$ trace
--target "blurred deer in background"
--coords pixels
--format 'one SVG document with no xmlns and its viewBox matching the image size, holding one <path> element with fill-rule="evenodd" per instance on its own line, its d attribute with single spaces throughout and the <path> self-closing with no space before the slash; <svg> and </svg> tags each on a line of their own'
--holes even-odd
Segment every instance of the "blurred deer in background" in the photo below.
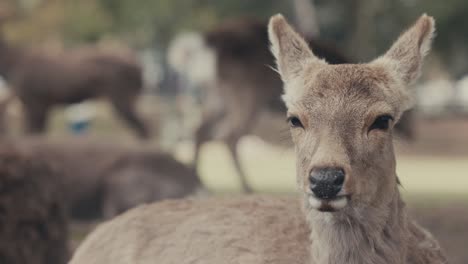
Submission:
<svg viewBox="0 0 468 264">
<path fill-rule="evenodd" d="M 135 56 L 127 54 L 123 55 L 115 52 L 105 52 L 94 47 L 78 49 L 52 54 L 39 49 L 29 49 L 17 47 L 9 44 L 4 38 L 3 29 L 4 24 L 11 15 L 1 15 L 0 20 L 0 75 L 5 78 L 9 86 L 19 99 L 24 107 L 26 129 L 28 133 L 41 133 L 45 131 L 49 112 L 55 106 L 77 103 L 88 99 L 102 97 L 107 98 L 113 106 L 117 114 L 134 130 L 140 138 L 149 138 L 150 132 L 137 112 L 136 106 L 138 97 L 143 88 L 143 82 L 142 69 Z"/>
<path fill-rule="evenodd" d="M 109 219 L 129 209 L 142 204 L 167 199 L 175 199 L 197 194 L 203 192 L 204 188 L 198 175 L 188 166 L 180 162 L 169 154 L 161 151 L 137 147 L 130 147 L 118 146 L 100 141 L 88 139 L 49 140 L 39 137 L 30 137 L 19 140 L 0 138 L 0 149 L 10 145 L 27 154 L 33 159 L 39 159 L 55 170 L 58 175 L 56 182 L 64 192 L 63 199 L 70 215 L 73 219 L 88 220 L 103 218 Z M 18 170 L 22 169 L 13 164 L 9 167 Z"/>
<path fill-rule="evenodd" d="M 142 73 L 140 65 L 132 58 L 128 58 L 91 49 L 87 50 L 73 51 L 58 55 L 53 55 L 9 46 L 4 39 L 0 39 L 0 72 L 23 105 L 27 132 L 32 133 L 42 133 L 46 128 L 48 114 L 53 106 L 77 103 L 87 99 L 105 97 L 111 102 L 117 114 L 125 120 L 129 126 L 133 128 L 140 138 L 149 138 L 149 132 L 142 120 L 136 112 L 137 99 L 143 88 Z"/>
<path fill-rule="evenodd" d="M 70 215 L 73 219 L 90 220 L 102 218 L 111 218 L 129 209 L 141 204 L 166 199 L 180 198 L 196 194 L 207 193 L 198 175 L 193 169 L 179 161 L 169 154 L 162 151 L 141 146 L 124 146 L 89 138 L 48 139 L 44 137 L 36 136 L 22 137 L 18 139 L 3 133 L 9 129 L 4 121 L 7 107 L 15 100 L 14 95 L 5 95 L 0 102 L 0 128 L 3 127 L 5 131 L 0 131 L 0 150 L 10 146 L 34 159 L 39 159 L 54 169 L 57 174 L 55 182 L 64 192 L 63 200 Z M 21 163 L 12 163 L 9 167 L 13 170 L 22 170 L 15 165 Z"/>
<path fill-rule="evenodd" d="M 61 176 L 41 157 L 32 157 L 11 144 L 1 141 L 0 155 L 0 263 L 9 264 L 19 263 L 40 264 L 65 264 L 69 259 L 68 238 L 68 218 L 66 212 L 66 206 L 64 202 L 64 191 L 58 183 Z"/>
</svg>

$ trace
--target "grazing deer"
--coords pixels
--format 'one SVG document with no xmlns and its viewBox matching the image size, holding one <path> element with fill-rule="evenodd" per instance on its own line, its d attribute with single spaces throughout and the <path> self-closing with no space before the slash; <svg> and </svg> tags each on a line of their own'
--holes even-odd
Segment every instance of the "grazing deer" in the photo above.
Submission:
<svg viewBox="0 0 468 264">
<path fill-rule="evenodd" d="M 65 201 L 71 217 L 76 219 L 87 220 L 103 217 L 109 219 L 129 209 L 142 204 L 167 199 L 180 198 L 195 194 L 203 189 L 201 181 L 193 169 L 178 161 L 172 155 L 156 150 L 152 150 L 140 147 L 125 147 L 88 139 L 49 140 L 38 137 L 30 137 L 19 140 L 12 140 L 4 139 L 0 140 L 0 148 L 8 142 L 27 153 L 33 158 L 40 158 L 60 174 L 59 182 L 65 192 Z"/>
<path fill-rule="evenodd" d="M 0 73 L 6 80 L 13 91 L 24 105 L 26 131 L 30 133 L 42 133 L 46 128 L 48 115 L 52 107 L 80 102 L 90 98 L 105 97 L 110 101 L 118 115 L 124 119 L 130 127 L 134 129 L 140 138 L 149 138 L 149 132 L 144 123 L 136 112 L 137 99 L 143 88 L 142 69 L 134 57 L 100 51 L 96 49 L 82 49 L 66 52 L 62 54 L 51 54 L 38 50 L 23 49 L 9 45 L 1 34 L 0 39 Z"/>
<path fill-rule="evenodd" d="M 305 42 L 289 25 L 280 14 L 272 18 L 269 25 L 270 42 L 284 85 L 284 99 L 288 109 L 288 116 L 297 157 L 297 182 L 302 204 L 295 199 L 261 196 L 216 199 L 171 201 L 140 207 L 98 227 L 77 250 L 71 264 L 114 263 L 238 263 L 391 264 L 439 264 L 447 262 L 438 244 L 429 233 L 411 219 L 399 192 L 392 138 L 394 124 L 411 104 L 410 93 L 407 86 L 418 78 L 424 57 L 429 50 L 434 32 L 434 19 L 424 15 L 398 39 L 386 54 L 367 64 L 331 65 L 316 57 Z"/>
</svg>

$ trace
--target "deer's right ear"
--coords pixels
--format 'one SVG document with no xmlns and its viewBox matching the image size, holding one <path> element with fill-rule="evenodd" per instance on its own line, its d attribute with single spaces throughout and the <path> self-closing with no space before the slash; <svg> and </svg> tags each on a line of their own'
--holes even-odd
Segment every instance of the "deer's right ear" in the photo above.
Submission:
<svg viewBox="0 0 468 264">
<path fill-rule="evenodd" d="M 271 50 L 277 62 L 277 69 L 285 83 L 291 80 L 300 73 L 309 62 L 315 62 L 326 63 L 320 60 L 314 55 L 306 42 L 288 23 L 282 15 L 278 14 L 271 18 L 268 27 L 269 37 L 271 44 Z"/>
<path fill-rule="evenodd" d="M 424 57 L 426 56 L 430 49 L 433 38 L 435 34 L 435 23 L 433 18 L 424 14 L 418 19 L 416 23 L 400 36 L 396 42 L 392 46 L 383 57 L 376 59 L 376 62 L 384 62 L 402 79 L 405 84 L 411 84 L 419 77 Z"/>
</svg>

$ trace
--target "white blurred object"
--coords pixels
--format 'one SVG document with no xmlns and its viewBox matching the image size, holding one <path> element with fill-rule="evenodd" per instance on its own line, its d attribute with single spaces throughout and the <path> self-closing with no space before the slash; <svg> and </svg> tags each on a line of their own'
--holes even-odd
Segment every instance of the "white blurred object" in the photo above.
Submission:
<svg viewBox="0 0 468 264">
<path fill-rule="evenodd" d="M 86 132 L 90 126 L 92 121 L 96 114 L 96 109 L 93 103 L 89 102 L 84 102 L 80 103 L 74 104 L 68 107 L 65 111 L 65 116 L 68 122 L 69 128 L 74 134 L 82 134 Z"/>
<path fill-rule="evenodd" d="M 468 75 L 466 75 L 455 84 L 455 102 L 456 108 L 465 113 L 468 113 Z"/>
<path fill-rule="evenodd" d="M 168 53 L 168 63 L 176 72 L 184 77 L 190 83 L 195 87 L 199 86 L 203 86 L 213 82 L 216 76 L 216 55 L 214 51 L 206 45 L 203 37 L 201 34 L 193 32 L 189 32 L 185 33 L 181 33 L 172 40 L 169 46 Z"/>
<path fill-rule="evenodd" d="M 428 81 L 416 87 L 417 100 L 417 104 L 420 111 L 422 114 L 430 116 L 438 116 L 444 114 L 448 110 L 449 106 L 453 103 L 453 99 L 455 95 L 454 83 L 449 80 L 445 79 L 437 79 Z"/>
<path fill-rule="evenodd" d="M 138 53 L 143 67 L 143 76 L 145 88 L 154 89 L 156 88 L 158 83 L 162 80 L 163 76 L 162 72 L 163 72 L 161 65 L 157 63 L 157 53 L 152 49 L 146 49 Z"/>
</svg>

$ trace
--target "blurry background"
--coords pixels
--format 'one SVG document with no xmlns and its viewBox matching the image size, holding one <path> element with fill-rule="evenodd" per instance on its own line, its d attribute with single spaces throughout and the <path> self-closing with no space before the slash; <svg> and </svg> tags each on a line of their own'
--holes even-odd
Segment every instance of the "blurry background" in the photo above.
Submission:
<svg viewBox="0 0 468 264">
<path fill-rule="evenodd" d="M 188 165 L 192 163 L 195 134 L 205 116 L 225 103 L 215 86 L 216 60 L 204 43 L 205 32 L 211 32 L 227 21 L 240 21 L 254 18 L 265 22 L 273 14 L 282 13 L 305 34 L 332 45 L 353 62 L 365 62 L 383 53 L 398 36 L 401 30 L 409 26 L 421 13 L 427 13 L 436 18 L 437 34 L 432 51 L 426 62 L 422 79 L 414 85 L 415 109 L 405 130 L 396 140 L 399 176 L 402 182 L 402 191 L 418 216 L 443 242 L 455 263 L 468 263 L 464 242 L 468 239 L 468 109 L 468 2 L 461 0 L 352 0 L 348 1 L 326 0 L 255 0 L 5 0 L 0 0 L 2 38 L 8 45 L 53 54 L 88 46 L 123 56 L 134 56 L 143 68 L 144 89 L 138 102 L 138 111 L 151 132 L 151 137 L 143 143 L 132 135 L 132 131 L 113 114 L 113 110 L 106 100 L 95 98 L 84 103 L 55 107 L 52 111 L 45 136 L 49 138 L 90 137 L 108 141 L 116 145 L 140 145 L 172 153 L 177 159 Z M 290 193 L 295 191 L 295 163 L 283 115 L 276 113 L 269 114 L 264 108 L 249 132 L 243 132 L 237 148 L 241 165 L 251 188 L 256 192 Z M 204 185 L 211 191 L 217 193 L 236 193 L 241 191 L 238 173 L 226 146 L 215 140 L 204 145 L 200 153 L 198 171 Z M 4 135 L 10 138 L 24 137 L 23 110 L 17 99 L 4 110 Z M 71 235 L 77 244 L 86 228 Z M 8 95 L 8 79 L 2 86 L 2 91 Z"/>
</svg>

